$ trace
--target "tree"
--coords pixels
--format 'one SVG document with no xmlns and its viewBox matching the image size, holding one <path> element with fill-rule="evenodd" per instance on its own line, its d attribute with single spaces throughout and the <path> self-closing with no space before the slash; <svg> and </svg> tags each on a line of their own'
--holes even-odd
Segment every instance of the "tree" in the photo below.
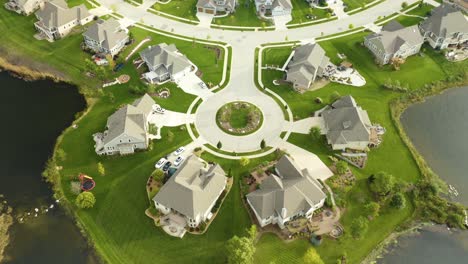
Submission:
<svg viewBox="0 0 468 264">
<path fill-rule="evenodd" d="M 385 196 L 391 193 L 395 185 L 395 180 L 393 176 L 385 172 L 378 172 L 374 177 L 373 175 L 371 180 L 370 178 L 370 188 L 372 192 L 380 196 Z"/>
<path fill-rule="evenodd" d="M 345 174 L 348 170 L 349 169 L 348 164 L 347 162 L 341 160 L 341 161 L 336 162 L 335 166 L 336 166 L 337 173 L 340 175 L 341 175 Z"/>
<path fill-rule="evenodd" d="M 310 128 L 309 134 L 312 138 L 312 139 L 316 140 L 320 139 L 321 135 L 321 131 L 320 127 L 316 126 L 314 126 Z"/>
<path fill-rule="evenodd" d="M 355 28 L 354 27 L 354 25 L 353 24 L 349 24 L 348 28 L 351 29 Z"/>
<path fill-rule="evenodd" d="M 250 162 L 250 159 L 245 157 L 241 157 L 239 161 L 241 166 L 243 167 L 247 166 Z"/>
<path fill-rule="evenodd" d="M 341 96 L 338 91 L 334 91 L 330 96 L 330 102 L 332 103 L 339 99 Z"/>
<path fill-rule="evenodd" d="M 101 176 L 104 176 L 105 174 L 105 168 L 101 162 L 98 162 L 97 167 L 98 171 Z"/>
<path fill-rule="evenodd" d="M 374 218 L 378 216 L 379 214 L 380 209 L 380 205 L 378 203 L 374 202 L 368 202 L 364 207 L 364 208 L 366 215 L 371 216 Z"/>
<path fill-rule="evenodd" d="M 66 160 L 66 155 L 65 151 L 61 148 L 58 148 L 56 151 L 56 155 L 57 161 L 62 161 L 62 162 Z"/>
<path fill-rule="evenodd" d="M 221 149 L 222 148 L 222 144 L 221 141 L 218 141 L 217 146 L 218 149 Z"/>
<path fill-rule="evenodd" d="M 162 180 L 164 176 L 164 172 L 162 170 L 158 169 L 157 169 L 150 175 L 152 176 L 154 180 L 159 181 L 161 181 Z"/>
<path fill-rule="evenodd" d="M 361 216 L 353 220 L 353 221 L 350 227 L 350 231 L 352 236 L 356 239 L 361 239 L 364 233 L 366 233 L 368 228 L 368 220 L 365 218 Z"/>
<path fill-rule="evenodd" d="M 408 5 L 408 3 L 407 2 L 403 2 L 401 5 L 402 8 L 406 8 Z"/>
<path fill-rule="evenodd" d="M 390 201 L 390 205 L 393 207 L 398 208 L 396 209 L 401 209 L 405 208 L 406 204 L 406 201 L 404 196 L 402 193 L 398 192 L 399 193 L 394 194 L 391 199 Z"/>
<path fill-rule="evenodd" d="M 248 236 L 252 242 L 253 243 L 255 243 L 255 241 L 257 237 L 258 232 L 257 230 L 257 226 L 255 225 L 250 225 L 252 226 L 248 229 L 247 230 Z"/>
<path fill-rule="evenodd" d="M 260 148 L 263 149 L 266 147 L 266 143 L 264 139 L 263 138 L 260 144 Z"/>
<path fill-rule="evenodd" d="M 253 264 L 253 257 L 255 252 L 255 248 L 250 238 L 246 237 L 241 237 L 235 236 L 227 241 L 226 247 L 228 262 L 230 264 Z"/>
<path fill-rule="evenodd" d="M 81 192 L 77 197 L 75 201 L 76 206 L 80 208 L 81 209 L 92 208 L 94 205 L 96 201 L 95 196 L 90 192 Z"/>
<path fill-rule="evenodd" d="M 307 264 L 324 264 L 324 263 L 320 256 L 316 251 L 315 249 L 311 247 L 311 248 L 308 249 L 302 259 L 302 263 Z"/>
</svg>

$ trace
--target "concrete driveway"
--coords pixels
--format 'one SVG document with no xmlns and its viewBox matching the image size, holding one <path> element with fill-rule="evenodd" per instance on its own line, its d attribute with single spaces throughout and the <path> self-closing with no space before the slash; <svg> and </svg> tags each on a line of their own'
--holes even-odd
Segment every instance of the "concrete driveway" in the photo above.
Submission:
<svg viewBox="0 0 468 264">
<path fill-rule="evenodd" d="M 287 23 L 288 23 L 292 20 L 292 16 L 290 15 L 283 15 L 281 16 L 277 16 L 273 17 L 274 22 L 275 26 L 275 30 L 278 31 L 283 31 L 287 30 Z"/>
<path fill-rule="evenodd" d="M 184 92 L 192 94 L 200 97 L 204 99 L 213 95 L 213 93 L 207 88 L 209 87 L 203 88 L 200 85 L 200 83 L 205 83 L 197 76 L 196 76 L 195 72 L 191 72 L 176 80 L 176 83 Z"/>
<path fill-rule="evenodd" d="M 309 134 L 310 129 L 315 126 L 316 126 L 320 127 L 321 131 L 324 131 L 325 127 L 324 121 L 322 117 L 311 117 L 296 121 L 293 123 L 291 131 L 295 133 L 308 134 Z"/>
<path fill-rule="evenodd" d="M 148 122 L 158 127 L 173 127 L 183 125 L 187 123 L 192 123 L 194 120 L 194 115 L 190 114 L 190 115 L 183 113 L 166 110 L 164 114 L 155 113 L 150 115 L 148 118 Z"/>
</svg>

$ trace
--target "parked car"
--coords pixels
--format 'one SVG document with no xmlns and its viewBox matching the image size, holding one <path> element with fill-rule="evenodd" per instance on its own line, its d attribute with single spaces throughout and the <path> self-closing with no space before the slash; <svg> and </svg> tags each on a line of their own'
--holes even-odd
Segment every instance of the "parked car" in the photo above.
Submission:
<svg viewBox="0 0 468 264">
<path fill-rule="evenodd" d="M 178 148 L 176 151 L 175 150 L 173 154 L 176 156 L 179 156 L 183 151 L 184 153 L 185 149 L 184 147 L 182 147 Z"/>
<path fill-rule="evenodd" d="M 164 114 L 166 111 L 167 110 L 158 105 L 153 105 L 153 111 L 159 114 Z"/>
<path fill-rule="evenodd" d="M 205 83 L 204 82 L 200 82 L 199 85 L 201 88 L 206 89 L 207 87 Z"/>
<path fill-rule="evenodd" d="M 155 164 L 155 168 L 158 169 L 160 169 L 167 161 L 167 159 L 166 158 L 162 158 Z"/>
<path fill-rule="evenodd" d="M 174 162 L 174 166 L 178 166 L 183 162 L 185 158 L 182 156 L 181 156 L 177 157 L 177 158 Z"/>
<path fill-rule="evenodd" d="M 164 172 L 168 171 L 172 164 L 171 162 L 167 161 L 164 165 L 162 169 Z"/>
</svg>

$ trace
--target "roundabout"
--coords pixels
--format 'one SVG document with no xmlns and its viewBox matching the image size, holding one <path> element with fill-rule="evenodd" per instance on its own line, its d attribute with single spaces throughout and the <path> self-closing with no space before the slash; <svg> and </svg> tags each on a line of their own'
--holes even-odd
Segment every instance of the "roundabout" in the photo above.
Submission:
<svg viewBox="0 0 468 264">
<path fill-rule="evenodd" d="M 247 102 L 233 102 L 225 105 L 218 110 L 216 117 L 217 124 L 220 129 L 229 134 L 238 136 L 247 135 L 253 133 L 259 129 L 262 125 L 263 121 L 263 115 L 261 111 L 254 105 Z"/>
</svg>

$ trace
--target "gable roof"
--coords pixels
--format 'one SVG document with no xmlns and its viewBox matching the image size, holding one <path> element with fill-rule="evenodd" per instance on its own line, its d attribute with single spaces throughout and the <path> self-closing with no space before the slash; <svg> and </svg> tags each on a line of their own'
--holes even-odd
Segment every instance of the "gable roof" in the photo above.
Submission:
<svg viewBox="0 0 468 264">
<path fill-rule="evenodd" d="M 273 174 L 263 181 L 258 190 L 247 194 L 247 198 L 253 208 L 260 217 L 263 218 L 276 215 L 285 218 L 293 216 L 300 212 L 305 212 L 326 197 L 320 186 L 311 177 L 308 173 L 303 173 L 292 159 L 285 154 L 276 165 L 276 171 L 279 175 Z"/>
<path fill-rule="evenodd" d="M 145 141 L 146 139 L 146 130 L 145 130 L 147 119 L 147 114 L 150 112 L 145 112 L 148 106 L 147 105 L 151 103 L 151 107 L 155 102 L 149 95 L 145 94 L 142 98 L 138 99 L 131 105 L 127 105 L 121 108 L 114 113 L 108 118 L 107 123 L 107 135 L 104 137 L 103 142 L 105 144 L 109 143 L 123 134 L 134 138 L 138 140 Z M 145 102 L 141 103 L 138 102 Z"/>
<path fill-rule="evenodd" d="M 198 7 L 207 8 L 211 8 L 216 9 L 216 7 L 221 6 L 225 7 L 226 6 L 232 8 L 230 9 L 234 9 L 236 5 L 236 0 L 224 0 L 224 3 L 220 5 L 218 5 L 216 1 L 212 0 L 198 0 L 197 4 L 195 5 Z"/>
<path fill-rule="evenodd" d="M 308 44 L 298 47 L 295 50 L 294 56 L 287 66 L 287 80 L 294 80 L 303 86 L 307 86 L 309 82 L 310 82 L 314 79 L 317 72 L 320 67 L 323 68 L 329 63 L 329 58 L 325 55 L 325 51 L 318 44 L 308 43 Z"/>
<path fill-rule="evenodd" d="M 37 18 L 41 21 L 43 25 L 49 28 L 59 27 L 71 22 L 75 20 L 79 20 L 91 16 L 84 4 L 70 8 L 69 9 L 67 3 L 63 0 L 51 0 L 45 2 L 43 8 L 39 9 L 36 13 Z"/>
<path fill-rule="evenodd" d="M 458 32 L 468 33 L 468 22 L 464 15 L 458 10 L 450 5 L 446 4 L 441 4 L 441 5 L 433 9 L 431 15 L 427 19 L 423 21 L 421 25 L 421 29 L 426 32 L 431 32 L 440 37 L 445 37 Z"/>
<path fill-rule="evenodd" d="M 205 163 L 201 161 L 197 156 L 193 155 L 185 160 L 173 176 L 166 182 L 153 199 L 156 202 L 179 212 L 194 220 L 198 214 L 204 214 L 215 201 L 221 191 L 225 188 L 226 180 L 225 173 L 219 165 L 213 165 L 206 170 Z"/>
<path fill-rule="evenodd" d="M 273 9 L 274 8 L 279 7 L 281 7 L 286 10 L 288 9 L 292 9 L 292 5 L 290 0 L 274 0 L 272 4 Z"/>
<path fill-rule="evenodd" d="M 122 30 L 119 22 L 115 18 L 111 18 L 107 20 L 99 20 L 88 28 L 86 32 L 82 34 L 90 39 L 91 39 L 101 44 L 101 46 L 109 50 L 116 46 L 119 43 L 124 40 L 128 37 L 127 33 Z"/>
<path fill-rule="evenodd" d="M 422 44 L 424 41 L 424 39 L 416 25 L 408 27 L 403 27 L 401 24 L 394 20 L 391 20 L 388 24 L 384 25 L 380 33 L 374 33 L 367 36 L 365 38 L 387 54 L 392 54 L 398 52 L 402 46 L 406 44 L 410 47 L 416 45 Z"/>
<path fill-rule="evenodd" d="M 357 105 L 354 99 L 349 95 L 339 99 L 339 100 L 332 104 L 332 109 L 323 111 L 322 115 L 327 129 L 327 139 L 333 144 L 346 144 L 352 142 L 356 142 L 369 141 L 370 135 L 370 128 L 372 125 L 368 116 L 367 112 Z"/>
<path fill-rule="evenodd" d="M 154 46 L 150 46 L 141 52 L 140 51 L 140 55 L 144 61 L 148 64 L 148 67 L 152 69 L 155 68 L 154 71 L 167 72 L 171 74 L 177 73 L 183 70 L 191 65 L 191 64 L 187 57 L 179 52 L 174 44 L 167 45 L 166 43 L 164 43 Z"/>
</svg>

